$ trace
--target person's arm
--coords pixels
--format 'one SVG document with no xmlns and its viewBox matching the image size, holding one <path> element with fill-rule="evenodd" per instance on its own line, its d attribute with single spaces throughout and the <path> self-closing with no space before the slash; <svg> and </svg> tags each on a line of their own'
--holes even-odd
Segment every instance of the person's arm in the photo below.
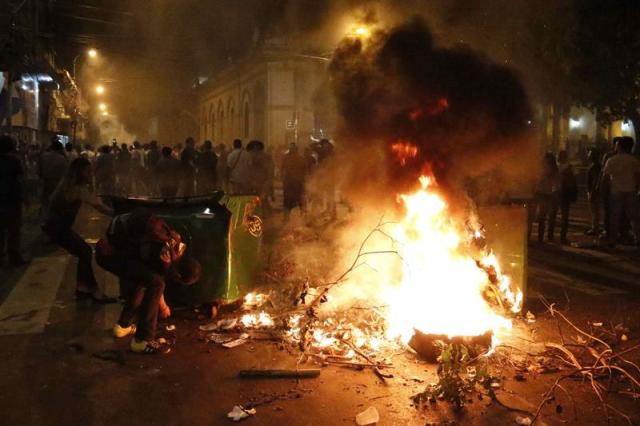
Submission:
<svg viewBox="0 0 640 426">
<path fill-rule="evenodd" d="M 83 190 L 81 193 L 81 201 L 92 207 L 98 211 L 108 216 L 114 216 L 114 210 L 110 207 L 104 204 L 100 198 L 91 193 L 87 190 Z"/>
</svg>

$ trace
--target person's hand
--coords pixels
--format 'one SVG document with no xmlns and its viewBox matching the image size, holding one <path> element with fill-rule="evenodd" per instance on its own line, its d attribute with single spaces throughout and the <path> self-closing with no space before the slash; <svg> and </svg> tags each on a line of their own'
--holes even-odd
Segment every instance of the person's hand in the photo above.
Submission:
<svg viewBox="0 0 640 426">
<path fill-rule="evenodd" d="M 171 310 L 168 305 L 164 302 L 162 302 L 159 307 L 159 316 L 161 319 L 165 319 L 171 316 Z"/>
</svg>

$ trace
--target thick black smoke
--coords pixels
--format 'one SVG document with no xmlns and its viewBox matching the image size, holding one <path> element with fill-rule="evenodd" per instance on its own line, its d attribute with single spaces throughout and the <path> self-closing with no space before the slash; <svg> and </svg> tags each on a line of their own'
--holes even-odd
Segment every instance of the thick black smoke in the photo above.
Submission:
<svg viewBox="0 0 640 426">
<path fill-rule="evenodd" d="M 377 32 L 370 40 L 346 39 L 336 51 L 330 66 L 330 73 L 340 115 L 344 149 L 355 165 L 350 171 L 348 186 L 357 191 L 372 182 L 379 188 L 392 187 L 396 190 L 415 184 L 419 175 L 431 171 L 442 187 L 454 187 L 466 179 L 498 171 L 507 181 L 521 175 L 532 150 L 530 127 L 532 112 L 526 92 L 517 75 L 510 69 L 493 63 L 482 55 L 467 48 L 441 48 L 436 45 L 423 19 L 415 18 L 409 22 L 385 32 Z"/>
</svg>

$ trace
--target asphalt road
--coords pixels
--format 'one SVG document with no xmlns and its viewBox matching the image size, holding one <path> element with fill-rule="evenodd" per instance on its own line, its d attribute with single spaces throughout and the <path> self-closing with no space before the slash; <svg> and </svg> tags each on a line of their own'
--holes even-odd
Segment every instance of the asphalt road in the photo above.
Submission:
<svg viewBox="0 0 640 426">
<path fill-rule="evenodd" d="M 394 378 L 383 383 L 372 372 L 325 366 L 319 378 L 304 380 L 249 380 L 236 377 L 240 369 L 256 367 L 283 368 L 295 366 L 297 358 L 276 343 L 253 341 L 232 350 L 202 342 L 197 327 L 200 323 L 191 311 L 177 311 L 170 322 L 176 325 L 176 331 L 163 334 L 177 339 L 173 351 L 167 356 L 143 356 L 127 352 L 128 341 L 115 341 L 109 332 L 119 313 L 120 305 L 100 306 L 76 302 L 73 293 L 75 263 L 67 254 L 45 243 L 34 221 L 28 221 L 25 230 L 28 249 L 34 257 L 27 269 L 0 272 L 0 374 L 2 386 L 0 393 L 0 424 L 12 425 L 207 425 L 230 424 L 225 415 L 235 405 L 258 399 L 281 398 L 257 408 L 256 416 L 242 422 L 258 425 L 352 425 L 356 414 L 373 405 L 380 412 L 380 425 L 420 425 L 450 421 L 460 424 L 513 424 L 519 413 L 475 397 L 463 412 L 455 412 L 445 404 L 439 403 L 425 409 L 411 406 L 410 396 L 436 380 L 436 366 L 417 361 L 411 354 L 401 354 L 394 358 Z M 631 329 L 629 345 L 637 343 L 636 334 L 640 334 L 637 288 L 640 284 L 640 267 L 636 251 L 624 248 L 609 252 L 547 244 L 530 246 L 528 309 L 539 316 L 535 325 L 517 322 L 518 332 L 533 341 L 552 337 L 555 327 L 538 301 L 540 294 L 564 309 L 577 321 L 604 319 L 623 322 Z M 553 379 L 553 375 L 527 377 L 525 381 L 515 380 L 512 365 L 500 365 L 495 367 L 503 379 L 499 395 L 510 405 L 533 411 Z M 568 413 L 556 416 L 553 407 L 543 410 L 542 424 L 571 424 L 588 425 L 607 424 L 594 395 L 579 384 L 567 384 L 577 406 L 578 418 Z M 103 233 L 106 221 L 96 213 L 83 211 L 77 227 L 91 243 Z M 582 235 L 586 226 L 583 205 L 573 218 L 570 239 L 583 245 L 589 243 Z M 98 278 L 108 294 L 116 294 L 116 278 L 98 269 Z M 618 403 L 637 420 L 640 409 L 636 402 L 622 400 Z M 94 356 L 105 351 L 114 351 L 116 360 L 102 360 Z M 617 417 L 612 424 L 625 424 Z"/>
</svg>

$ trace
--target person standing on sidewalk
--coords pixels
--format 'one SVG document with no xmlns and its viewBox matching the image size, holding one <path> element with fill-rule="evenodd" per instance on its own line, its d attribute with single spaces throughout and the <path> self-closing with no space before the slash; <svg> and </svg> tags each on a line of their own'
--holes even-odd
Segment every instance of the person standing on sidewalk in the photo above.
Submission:
<svg viewBox="0 0 640 426">
<path fill-rule="evenodd" d="M 610 204 L 609 239 L 608 243 L 614 247 L 618 242 L 621 216 L 624 212 L 632 224 L 636 245 L 640 243 L 640 203 L 638 199 L 638 191 L 640 187 L 640 161 L 630 153 L 635 143 L 631 137 L 622 137 L 617 140 L 616 147 L 617 154 L 611 157 L 605 165 L 602 174 L 604 179 L 609 182 L 610 190 L 609 200 Z"/>
<path fill-rule="evenodd" d="M 56 188 L 63 177 L 66 171 L 68 165 L 68 161 L 64 153 L 64 146 L 54 137 L 48 150 L 43 153 L 41 157 L 38 172 L 39 177 L 42 182 L 41 207 L 41 215 L 42 219 L 46 218 L 50 203 L 50 198 Z"/>
<path fill-rule="evenodd" d="M 78 258 L 78 263 L 76 277 L 76 289 L 75 294 L 78 299 L 90 299 L 99 303 L 116 303 L 115 299 L 107 297 L 99 290 L 92 266 L 93 253 L 92 249 L 81 236 L 72 229 L 82 204 L 87 204 L 99 212 L 109 216 L 113 216 L 113 210 L 102 202 L 88 190 L 92 180 L 91 171 L 91 166 L 88 160 L 79 157 L 71 163 L 67 172 L 52 196 L 50 210 L 43 226 L 43 230 L 52 242 L 63 248 L 70 254 Z"/>
<path fill-rule="evenodd" d="M 534 192 L 535 200 L 535 208 L 531 216 L 537 218 L 538 224 L 538 242 L 542 243 L 544 236 L 547 222 L 551 225 L 553 209 L 556 204 L 560 186 L 560 181 L 557 163 L 553 154 L 549 152 L 545 154 L 543 161 L 543 169 L 542 174 L 535 186 Z M 531 226 L 528 231 L 531 232 Z"/>
<path fill-rule="evenodd" d="M 5 243 L 10 267 L 21 267 L 27 263 L 22 257 L 20 251 L 20 235 L 22 222 L 23 182 L 24 174 L 21 162 L 15 154 L 15 140 L 6 134 L 0 137 L 0 263 L 5 257 Z"/>
<path fill-rule="evenodd" d="M 558 208 L 560 209 L 561 217 L 561 230 L 560 235 L 562 244 L 568 244 L 567 234 L 568 230 L 570 210 L 571 205 L 577 201 L 577 184 L 574 172 L 572 167 L 568 160 L 568 153 L 563 150 L 558 152 L 557 160 L 558 170 L 560 181 L 560 190 L 558 196 L 553 204 L 549 219 L 548 240 L 553 242 L 556 217 Z"/>
<path fill-rule="evenodd" d="M 591 228 L 584 233 L 587 235 L 598 236 L 600 233 L 600 216 L 601 198 L 598 190 L 599 188 L 599 181 L 602 171 L 602 165 L 597 151 L 592 149 L 588 154 L 588 159 L 591 164 L 587 172 L 587 197 L 589 204 L 591 223 Z"/>
</svg>

